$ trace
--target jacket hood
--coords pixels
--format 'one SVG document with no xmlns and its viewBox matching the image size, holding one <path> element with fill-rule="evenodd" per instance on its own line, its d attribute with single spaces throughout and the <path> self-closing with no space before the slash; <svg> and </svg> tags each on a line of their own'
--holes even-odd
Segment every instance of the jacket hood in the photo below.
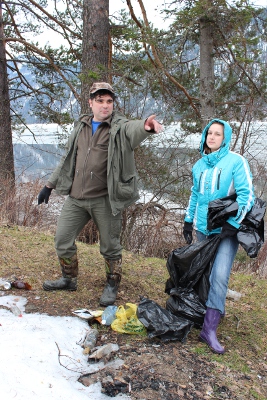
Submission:
<svg viewBox="0 0 267 400">
<path fill-rule="evenodd" d="M 209 122 L 209 123 L 204 129 L 202 133 L 200 145 L 200 148 L 199 148 L 201 155 L 208 164 L 214 165 L 220 159 L 226 155 L 229 151 L 232 135 L 232 129 L 230 125 L 225 121 L 220 119 L 214 119 Z M 204 149 L 204 145 L 206 140 L 206 136 L 209 128 L 212 124 L 217 122 L 223 124 L 224 128 L 224 138 L 220 147 L 217 151 L 210 154 L 205 154 Z"/>
</svg>

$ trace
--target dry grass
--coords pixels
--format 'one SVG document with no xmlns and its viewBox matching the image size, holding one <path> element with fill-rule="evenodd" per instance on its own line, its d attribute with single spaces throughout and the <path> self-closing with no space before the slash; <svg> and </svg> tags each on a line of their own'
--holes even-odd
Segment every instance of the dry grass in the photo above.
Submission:
<svg viewBox="0 0 267 400">
<path fill-rule="evenodd" d="M 75 294 L 64 292 L 47 293 L 42 290 L 42 284 L 45 279 L 55 279 L 61 275 L 58 260 L 54 249 L 53 236 L 48 233 L 40 233 L 36 230 L 17 226 L 12 227 L 2 226 L 0 230 L 1 238 L 0 250 L 2 255 L 0 269 L 2 277 L 11 280 L 16 277 L 27 282 L 33 286 L 32 296 L 40 297 L 40 302 L 44 301 L 42 312 L 50 313 L 49 302 L 52 298 L 53 305 L 51 313 L 61 315 L 69 314 L 74 309 L 82 307 L 88 307 L 88 300 L 92 308 L 98 308 L 98 300 L 105 284 L 105 273 L 103 260 L 99 253 L 99 245 L 86 245 L 78 241 L 79 275 L 79 289 Z M 164 297 L 163 293 L 167 274 L 164 260 L 146 258 L 127 252 L 123 252 L 123 284 L 118 301 L 123 302 L 138 302 L 141 296 L 147 296 L 153 298 L 162 304 Z M 69 300 L 73 298 L 69 309 Z"/>
<path fill-rule="evenodd" d="M 181 234 L 182 226 L 179 215 L 156 203 L 151 203 L 145 204 L 139 203 L 133 205 L 123 212 L 123 218 L 122 241 L 124 248 L 138 254 L 142 254 L 148 257 L 158 257 L 162 258 L 166 257 L 168 253 L 184 241 Z M 54 233 L 56 228 L 57 219 L 66 197 L 57 195 L 53 190 L 50 197 L 48 205 L 42 204 L 38 206 L 37 201 L 38 194 L 43 186 L 43 182 L 37 180 L 33 182 L 23 183 L 17 185 L 15 193 L 6 193 L 4 198 L 0 200 L 0 224 L 8 224 L 33 228 Z M 79 241 L 86 243 L 93 244 L 98 242 L 99 236 L 96 225 L 90 220 L 78 237 Z"/>
<path fill-rule="evenodd" d="M 142 255 L 146 257 L 155 257 L 165 259 L 173 249 L 181 247 L 185 245 L 182 230 L 183 223 L 182 216 L 179 212 L 175 212 L 157 203 L 152 202 L 147 204 L 139 203 L 134 204 L 126 209 L 123 213 L 123 226 L 121 239 L 124 249 L 136 254 Z M 50 197 L 48 205 L 44 204 L 37 206 L 37 200 L 38 194 L 43 186 L 43 182 L 37 180 L 35 181 L 18 185 L 15 193 L 6 193 L 5 198 L 0 198 L 0 225 L 15 225 L 33 228 L 42 232 L 48 232 L 54 234 L 56 229 L 57 219 L 66 197 L 57 195 L 53 190 Z M 236 258 L 234 270 L 249 272 L 256 272 L 262 277 L 267 278 L 267 243 L 264 243 L 256 259 L 250 259 L 241 248 Z M 91 244 L 96 244 L 99 240 L 99 233 L 93 221 L 89 221 L 79 235 L 78 240 L 84 243 Z"/>
</svg>

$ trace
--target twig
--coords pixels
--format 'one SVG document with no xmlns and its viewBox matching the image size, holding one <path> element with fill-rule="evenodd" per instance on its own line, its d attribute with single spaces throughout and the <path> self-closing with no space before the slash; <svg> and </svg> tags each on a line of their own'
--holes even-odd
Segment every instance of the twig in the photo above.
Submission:
<svg viewBox="0 0 267 400">
<path fill-rule="evenodd" d="M 77 361 L 66 355 L 62 355 L 59 347 L 56 341 L 55 343 L 58 349 L 58 356 L 59 364 L 65 368 L 66 369 L 74 372 L 81 373 L 82 371 L 78 369 L 75 370 L 75 369 L 70 368 L 66 366 L 61 363 L 60 357 L 65 357 L 72 361 L 75 364 L 77 364 Z"/>
<path fill-rule="evenodd" d="M 234 315 L 234 316 L 237 320 L 236 330 L 240 329 L 239 328 L 240 319 L 239 319 L 237 315 Z"/>
</svg>

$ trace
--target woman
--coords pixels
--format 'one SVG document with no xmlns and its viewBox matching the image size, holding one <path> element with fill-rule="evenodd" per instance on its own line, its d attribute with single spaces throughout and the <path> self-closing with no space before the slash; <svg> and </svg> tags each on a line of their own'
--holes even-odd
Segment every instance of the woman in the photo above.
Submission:
<svg viewBox="0 0 267 400">
<path fill-rule="evenodd" d="M 201 157 L 192 168 L 193 182 L 191 195 L 185 216 L 183 232 L 186 241 L 189 245 L 192 241 L 193 224 L 196 231 L 197 240 L 203 240 L 213 234 L 221 234 L 221 240 L 214 260 L 210 277 L 210 288 L 206 305 L 207 309 L 199 339 L 207 344 L 215 353 L 222 354 L 226 351 L 218 341 L 216 333 L 221 316 L 225 311 L 225 301 L 230 273 L 238 247 L 237 232 L 243 219 L 254 203 L 254 193 L 251 173 L 247 160 L 242 156 L 229 150 L 232 133 L 232 129 L 228 123 L 219 119 L 213 119 L 203 130 L 200 147 Z M 239 208 L 236 215 L 229 218 L 222 227 L 208 232 L 207 223 L 208 203 L 213 200 L 235 194 Z"/>
</svg>

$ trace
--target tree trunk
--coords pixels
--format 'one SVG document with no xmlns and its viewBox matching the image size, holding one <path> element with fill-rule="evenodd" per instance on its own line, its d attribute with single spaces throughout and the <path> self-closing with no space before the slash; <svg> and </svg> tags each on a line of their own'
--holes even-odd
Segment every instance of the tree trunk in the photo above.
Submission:
<svg viewBox="0 0 267 400">
<path fill-rule="evenodd" d="M 8 82 L 7 67 L 5 45 L 2 11 L 2 3 L 0 0 L 0 156 L 0 202 L 9 191 L 14 189 L 15 183 L 14 161 L 12 139 L 11 121 L 10 110 L 10 104 L 8 86 Z"/>
<path fill-rule="evenodd" d="M 200 98 L 201 116 L 201 120 L 202 128 L 204 128 L 211 119 L 215 117 L 214 113 L 215 111 L 215 99 L 214 88 L 215 84 L 214 71 L 213 48 L 212 30 L 212 26 L 210 22 L 205 18 L 201 18 L 200 21 Z"/>
<path fill-rule="evenodd" d="M 89 90 L 92 83 L 96 81 L 109 81 L 109 75 L 108 71 L 109 63 L 109 34 L 110 30 L 109 21 L 109 0 L 84 0 L 83 5 L 83 36 L 82 59 L 82 81 L 81 104 L 81 113 L 88 112 L 88 108 Z"/>
</svg>

